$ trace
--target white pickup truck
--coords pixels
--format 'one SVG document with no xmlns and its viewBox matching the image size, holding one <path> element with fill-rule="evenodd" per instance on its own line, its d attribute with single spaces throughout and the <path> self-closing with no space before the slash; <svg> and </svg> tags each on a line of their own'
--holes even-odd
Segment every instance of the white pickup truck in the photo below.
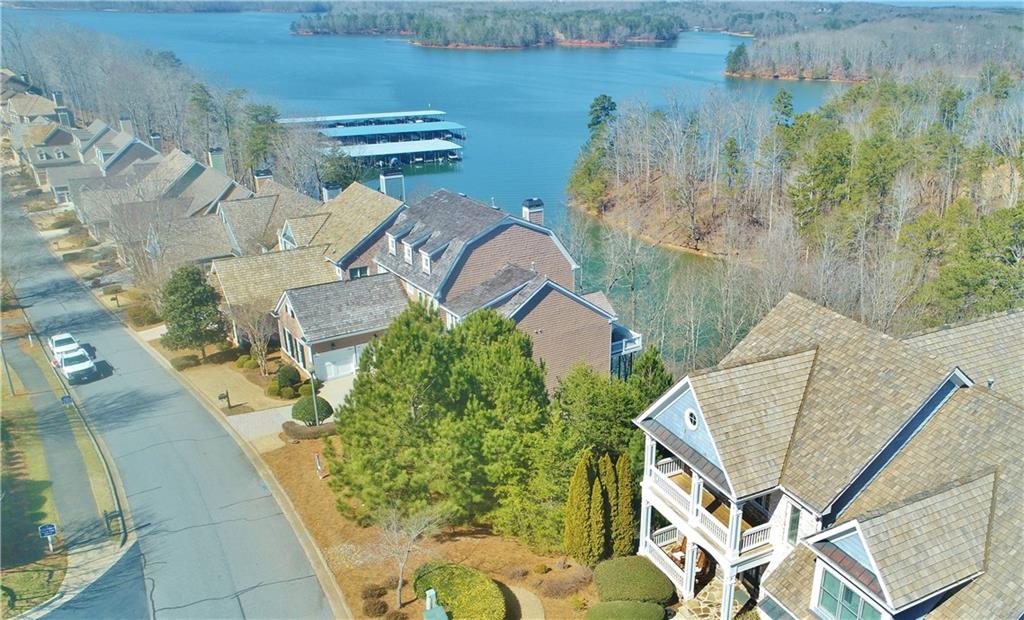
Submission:
<svg viewBox="0 0 1024 620">
<path fill-rule="evenodd" d="M 81 383 L 97 377 L 98 373 L 97 369 L 93 361 L 85 350 L 80 347 L 72 351 L 59 354 L 55 360 L 55 365 L 61 373 L 67 380 L 71 384 Z"/>
</svg>

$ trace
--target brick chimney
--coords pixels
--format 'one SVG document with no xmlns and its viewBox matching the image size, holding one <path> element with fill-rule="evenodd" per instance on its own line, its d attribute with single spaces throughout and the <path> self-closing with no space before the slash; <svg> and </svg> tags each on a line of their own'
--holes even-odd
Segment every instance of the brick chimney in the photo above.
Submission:
<svg viewBox="0 0 1024 620">
<path fill-rule="evenodd" d="M 544 221 L 544 204 L 542 200 L 536 197 L 523 200 L 522 207 L 522 219 L 543 227 Z"/>
<path fill-rule="evenodd" d="M 150 145 L 153 149 L 159 153 L 162 153 L 162 137 L 160 133 L 156 132 L 151 132 L 149 137 L 149 141 Z"/>
<path fill-rule="evenodd" d="M 227 174 L 225 155 L 222 148 L 218 147 L 210 147 L 207 154 L 208 166 L 219 171 L 223 174 Z"/>
<path fill-rule="evenodd" d="M 265 184 L 273 180 L 273 176 L 270 170 L 265 169 L 263 170 L 257 170 L 253 171 L 253 176 L 255 188 L 256 193 L 260 192 Z"/>
</svg>

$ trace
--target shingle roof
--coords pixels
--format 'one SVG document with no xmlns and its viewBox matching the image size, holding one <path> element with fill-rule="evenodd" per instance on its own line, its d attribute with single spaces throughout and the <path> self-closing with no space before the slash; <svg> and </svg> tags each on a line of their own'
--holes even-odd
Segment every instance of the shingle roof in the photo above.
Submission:
<svg viewBox="0 0 1024 620">
<path fill-rule="evenodd" d="M 244 304 L 253 303 L 265 307 L 269 313 L 286 289 L 330 282 L 337 279 L 333 265 L 324 259 L 325 246 L 313 246 L 285 251 L 279 251 L 214 261 L 212 269 L 226 302 L 230 304 Z"/>
<path fill-rule="evenodd" d="M 618 316 L 611 302 L 603 291 L 598 290 L 582 295 L 582 297 L 591 303 L 599 307 L 611 315 L 616 317 Z"/>
<path fill-rule="evenodd" d="M 740 498 L 778 486 L 783 467 L 815 358 L 816 349 L 806 351 L 744 365 L 692 374 L 690 379 L 702 412 L 719 453 L 734 493 Z"/>
<path fill-rule="evenodd" d="M 38 145 L 42 145 L 51 132 L 58 127 L 57 123 L 51 122 L 40 124 L 31 124 L 26 126 L 22 135 L 22 142 L 25 148 L 30 148 Z M 69 152 L 74 149 L 68 147 Z M 75 158 L 77 161 L 77 154 Z"/>
<path fill-rule="evenodd" d="M 55 114 L 56 107 L 52 99 L 31 93 L 27 92 L 22 92 L 12 96 L 8 99 L 8 103 L 13 111 L 20 116 L 34 116 L 51 115 Z"/>
<path fill-rule="evenodd" d="M 238 245 L 239 251 L 244 254 L 253 254 L 276 246 L 278 232 L 288 219 L 307 216 L 311 213 L 311 209 L 319 204 L 311 199 L 307 202 L 288 195 L 273 194 L 220 202 L 219 208 L 227 221 Z"/>
<path fill-rule="evenodd" d="M 811 589 L 813 585 L 815 556 L 814 552 L 809 548 L 803 545 L 798 545 L 776 568 L 767 574 L 762 584 L 763 589 L 786 608 L 790 612 L 800 618 L 818 618 L 807 608 L 811 598 Z"/>
<path fill-rule="evenodd" d="M 904 337 L 904 341 L 951 363 L 956 363 L 975 383 L 984 384 L 990 379 L 994 379 L 992 389 L 1005 394 L 1019 402 L 1024 402 L 1024 311 L 1006 313 L 964 324 L 945 327 Z"/>
<path fill-rule="evenodd" d="M 465 317 L 472 312 L 499 300 L 506 295 L 510 295 L 538 276 L 534 271 L 509 263 L 497 272 L 494 276 L 453 299 L 449 300 L 445 303 L 446 307 L 461 317 Z"/>
<path fill-rule="evenodd" d="M 782 485 L 819 512 L 824 512 L 828 505 L 897 430 L 919 409 L 950 373 L 952 367 L 907 345 L 793 294 L 788 294 L 722 362 L 721 367 L 732 367 L 785 353 L 817 347 L 813 375 L 808 384 L 798 422 L 795 427 L 782 475 Z"/>
<path fill-rule="evenodd" d="M 1024 591 L 1018 585 L 1024 571 L 1024 511 L 1024 458 L 1020 449 L 1024 442 L 1024 407 L 980 386 L 958 389 L 919 432 L 841 516 L 841 520 L 867 519 L 917 498 L 933 498 L 934 504 L 914 502 L 913 527 L 907 527 L 890 542 L 894 555 L 885 561 L 898 570 L 907 570 L 916 579 L 928 579 L 916 574 L 915 564 L 924 564 L 936 554 L 958 558 L 950 563 L 977 566 L 979 552 L 986 552 L 985 573 L 952 595 L 929 617 L 946 618 L 976 617 L 980 612 L 991 618 L 1017 618 L 1024 606 Z M 978 521 L 988 521 L 987 543 L 979 541 Z M 935 499 L 935 490 L 959 480 L 962 484 Z M 952 566 L 942 569 L 942 582 L 956 576 L 947 572 L 961 567 Z M 918 532 L 932 532 L 936 539 L 925 544 Z M 993 502 L 991 471 L 995 477 Z M 871 548 L 879 562 L 878 550 Z M 929 584 L 920 581 L 920 589 Z M 988 518 L 981 514 L 991 510 Z"/>
<path fill-rule="evenodd" d="M 926 496 L 892 507 L 883 507 L 858 519 L 869 549 L 896 608 L 905 606 L 982 571 L 984 567 L 995 474 L 991 471 L 972 480 L 947 486 Z"/>
<path fill-rule="evenodd" d="M 232 248 L 220 218 L 213 216 L 182 218 L 161 224 L 156 240 L 160 249 L 159 260 L 167 267 L 172 268 L 182 265 L 205 262 L 217 258 L 232 255 Z"/>
<path fill-rule="evenodd" d="M 235 184 L 233 180 L 214 168 L 206 168 L 177 195 L 184 197 L 190 197 L 194 199 L 194 208 L 198 212 L 208 208 L 227 193 L 228 189 Z"/>
<path fill-rule="evenodd" d="M 292 188 L 272 180 L 272 178 L 261 182 L 259 190 L 255 195 L 260 197 L 267 196 L 278 196 L 279 199 L 278 204 L 289 210 L 310 212 L 320 206 L 320 202 L 309 196 Z"/>
<path fill-rule="evenodd" d="M 384 329 L 408 306 L 409 301 L 399 281 L 391 274 L 382 274 L 344 282 L 338 281 L 288 290 L 283 294 L 288 300 L 307 340 L 313 342 L 341 337 L 346 335 Z"/>
<path fill-rule="evenodd" d="M 290 229 L 294 241 L 298 247 L 309 245 L 318 231 L 322 228 L 329 215 L 322 213 L 315 214 L 287 219 L 282 226 Z"/>
<path fill-rule="evenodd" d="M 389 270 L 432 294 L 436 294 L 440 285 L 452 267 L 467 242 L 510 216 L 503 212 L 461 195 L 441 189 L 412 205 L 398 216 L 394 224 L 388 228 L 388 232 L 400 237 L 396 255 L 391 256 L 385 247 L 375 259 Z M 430 275 L 421 272 L 418 256 L 411 264 L 405 263 L 401 244 L 402 240 L 422 240 L 422 248 L 435 252 L 443 250 L 440 255 L 434 255 Z"/>
<path fill-rule="evenodd" d="M 317 244 L 329 244 L 327 255 L 331 260 L 338 261 L 397 210 L 403 203 L 399 200 L 355 182 L 317 210 L 329 216 L 321 228 L 311 242 Z"/>
</svg>

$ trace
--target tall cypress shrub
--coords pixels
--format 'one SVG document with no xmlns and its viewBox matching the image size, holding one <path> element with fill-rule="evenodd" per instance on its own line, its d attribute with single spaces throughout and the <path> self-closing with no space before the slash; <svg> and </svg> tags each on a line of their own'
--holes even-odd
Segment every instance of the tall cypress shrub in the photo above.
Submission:
<svg viewBox="0 0 1024 620">
<path fill-rule="evenodd" d="M 590 498 L 590 517 L 589 542 L 585 558 L 578 558 L 590 566 L 594 566 L 599 561 L 606 556 L 606 537 L 605 533 L 607 522 L 605 503 L 606 499 L 603 494 L 601 485 L 599 480 L 595 479 L 592 486 Z"/>
<path fill-rule="evenodd" d="M 620 455 L 616 463 L 617 485 L 617 510 L 611 522 L 612 551 L 614 556 L 625 556 L 632 555 L 635 550 L 635 525 L 633 499 L 633 480 L 630 462 L 626 455 Z"/>
<path fill-rule="evenodd" d="M 615 467 L 611 457 L 608 453 L 604 453 L 598 460 L 598 476 L 600 480 L 605 501 L 605 512 L 607 519 L 602 531 L 605 539 L 605 551 L 613 549 L 613 539 L 612 526 L 616 522 L 619 510 L 618 499 L 618 492 Z"/>
<path fill-rule="evenodd" d="M 592 459 L 590 452 L 586 450 L 579 460 L 569 485 L 565 514 L 563 539 L 564 551 L 569 555 L 584 563 L 589 556 L 588 549 L 590 545 L 591 509 Z"/>
</svg>

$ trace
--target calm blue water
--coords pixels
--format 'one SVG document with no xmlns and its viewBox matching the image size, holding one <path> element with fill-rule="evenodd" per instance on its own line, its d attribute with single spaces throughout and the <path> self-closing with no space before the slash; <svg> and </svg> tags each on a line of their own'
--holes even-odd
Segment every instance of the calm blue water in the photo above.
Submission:
<svg viewBox="0 0 1024 620">
<path fill-rule="evenodd" d="M 258 98 L 274 103 L 284 115 L 316 115 L 373 112 L 435 107 L 449 112 L 449 119 L 469 127 L 464 162 L 454 171 L 410 177 L 406 188 L 413 194 L 444 186 L 516 212 L 523 198 L 536 195 L 546 200 L 548 223 L 558 227 L 565 219 L 565 186 L 571 165 L 585 137 L 588 104 L 598 94 L 607 93 L 620 102 L 645 99 L 657 105 L 671 89 L 695 98 L 711 88 L 719 87 L 738 97 L 770 99 L 782 86 L 792 91 L 798 111 L 818 105 L 831 89 L 827 84 L 726 79 L 722 74 L 726 54 L 743 39 L 714 33 L 685 33 L 674 47 L 639 47 L 619 49 L 549 49 L 514 51 L 431 50 L 414 47 L 404 40 L 374 37 L 300 37 L 289 34 L 290 14 L 151 14 L 6 10 L 3 18 L 43 24 L 60 20 L 89 29 L 114 34 L 155 50 L 170 50 L 212 83 L 246 89 Z"/>
</svg>

